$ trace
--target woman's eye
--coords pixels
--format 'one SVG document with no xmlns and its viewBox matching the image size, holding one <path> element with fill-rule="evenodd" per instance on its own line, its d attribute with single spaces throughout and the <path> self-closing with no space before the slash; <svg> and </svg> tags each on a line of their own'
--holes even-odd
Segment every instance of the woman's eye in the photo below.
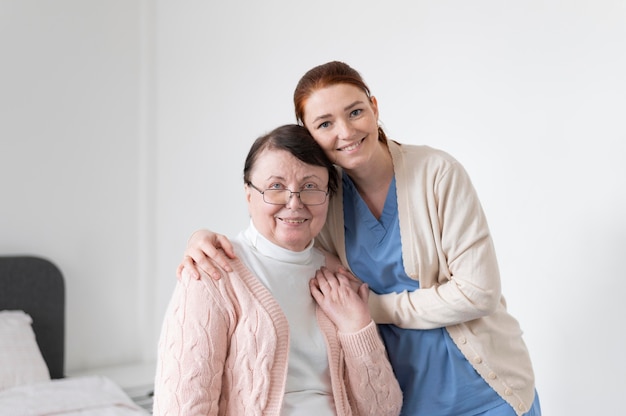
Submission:
<svg viewBox="0 0 626 416">
<path fill-rule="evenodd" d="M 313 183 L 307 183 L 300 189 L 305 190 L 317 189 L 317 185 Z"/>
<path fill-rule="evenodd" d="M 330 126 L 330 122 L 327 121 L 322 123 L 318 126 L 318 129 L 324 129 L 329 127 Z"/>
<path fill-rule="evenodd" d="M 351 117 L 355 117 L 360 115 L 362 113 L 362 109 L 357 109 L 353 110 L 350 114 Z"/>
<path fill-rule="evenodd" d="M 276 183 L 274 183 L 270 185 L 269 186 L 267 189 L 283 189 L 285 188 L 281 185 L 283 184 Z"/>
</svg>

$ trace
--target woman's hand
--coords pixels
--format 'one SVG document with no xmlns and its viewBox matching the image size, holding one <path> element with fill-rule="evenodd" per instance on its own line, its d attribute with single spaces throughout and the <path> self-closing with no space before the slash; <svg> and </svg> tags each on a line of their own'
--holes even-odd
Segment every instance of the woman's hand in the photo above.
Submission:
<svg viewBox="0 0 626 416">
<path fill-rule="evenodd" d="M 337 327 L 340 332 L 347 333 L 358 332 L 369 324 L 372 320 L 369 311 L 368 303 L 369 291 L 368 285 L 359 281 L 345 269 L 341 269 L 336 274 L 323 266 L 310 281 L 310 290 L 313 297 L 321 308 Z"/>
<path fill-rule="evenodd" d="M 183 270 L 195 279 L 200 279 L 200 270 L 204 271 L 215 280 L 219 280 L 221 276 L 220 272 L 214 266 L 209 259 L 211 259 L 228 272 L 232 271 L 226 256 L 232 259 L 236 258 L 232 245 L 226 236 L 202 229 L 193 233 L 188 242 L 183 259 L 177 269 L 177 278 L 180 280 L 182 276 Z M 222 248 L 223 252 L 219 251 L 218 248 Z"/>
<path fill-rule="evenodd" d="M 353 274 L 353 273 L 343 266 L 339 266 L 338 269 L 337 273 L 342 275 L 346 277 L 352 289 L 356 292 L 358 292 L 361 287 L 364 283 Z M 367 302 L 367 299 L 364 300 Z"/>
</svg>

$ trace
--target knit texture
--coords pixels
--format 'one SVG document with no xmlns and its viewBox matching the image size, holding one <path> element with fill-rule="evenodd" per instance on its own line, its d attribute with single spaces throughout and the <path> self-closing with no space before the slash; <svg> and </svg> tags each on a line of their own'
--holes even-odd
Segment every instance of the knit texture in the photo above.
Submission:
<svg viewBox="0 0 626 416">
<path fill-rule="evenodd" d="M 249 270 L 238 259 L 231 262 L 234 271 L 216 282 L 204 273 L 199 281 L 185 276 L 177 283 L 164 320 L 160 339 L 155 386 L 154 415 L 280 415 L 286 382 L 289 345 L 289 329 L 287 320 L 271 294 Z M 333 394 L 337 415 L 399 415 L 402 400 L 401 393 L 374 323 L 355 334 L 339 334 L 329 318 L 318 307 L 317 318 L 327 343 Z"/>
</svg>

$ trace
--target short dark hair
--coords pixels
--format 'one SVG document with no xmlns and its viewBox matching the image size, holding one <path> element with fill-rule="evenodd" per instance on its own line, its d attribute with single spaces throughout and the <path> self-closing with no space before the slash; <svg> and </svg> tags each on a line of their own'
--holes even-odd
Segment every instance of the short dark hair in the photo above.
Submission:
<svg viewBox="0 0 626 416">
<path fill-rule="evenodd" d="M 313 138 L 309 132 L 305 127 L 294 124 L 288 124 L 279 127 L 257 138 L 251 147 L 245 161 L 243 173 L 243 178 L 245 185 L 251 182 L 250 174 L 259 155 L 264 149 L 272 149 L 285 150 L 304 163 L 315 166 L 320 166 L 326 168 L 328 172 L 328 187 L 329 195 L 332 196 L 337 192 L 339 178 L 337 170 L 318 143 Z"/>
</svg>

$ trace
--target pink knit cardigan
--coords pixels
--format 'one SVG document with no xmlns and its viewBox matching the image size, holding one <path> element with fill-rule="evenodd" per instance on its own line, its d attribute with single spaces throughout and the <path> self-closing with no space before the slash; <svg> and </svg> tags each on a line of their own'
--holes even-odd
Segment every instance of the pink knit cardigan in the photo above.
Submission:
<svg viewBox="0 0 626 416">
<path fill-rule="evenodd" d="M 286 380 L 290 336 L 287 320 L 274 297 L 238 259 L 231 262 L 234 271 L 217 282 L 204 274 L 199 281 L 184 276 L 177 284 L 165 317 L 160 338 L 155 386 L 154 416 L 175 415 L 280 415 Z M 401 408 L 402 394 L 389 363 L 384 347 L 373 322 L 358 333 L 340 334 L 327 316 L 318 307 L 317 318 L 326 340 L 334 401 L 337 415 L 398 415 Z"/>
</svg>

